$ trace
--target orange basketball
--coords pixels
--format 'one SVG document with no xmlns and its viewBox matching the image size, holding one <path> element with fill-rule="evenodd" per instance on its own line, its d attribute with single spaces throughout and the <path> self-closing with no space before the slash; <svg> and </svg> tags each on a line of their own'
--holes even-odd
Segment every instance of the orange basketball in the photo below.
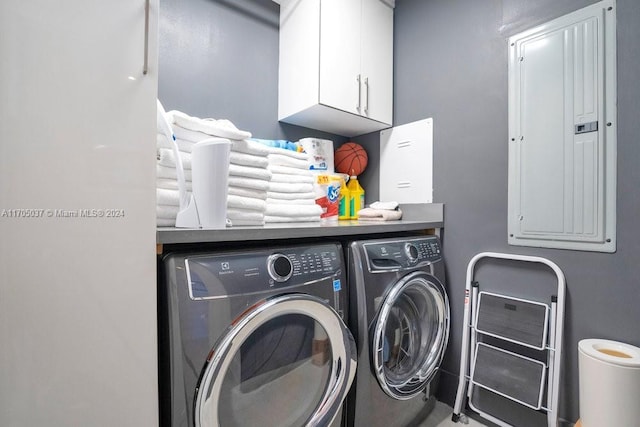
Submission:
<svg viewBox="0 0 640 427">
<path fill-rule="evenodd" d="M 353 142 L 347 142 L 339 147 L 334 154 L 334 161 L 336 172 L 347 174 L 351 176 L 359 176 L 366 168 L 368 161 L 368 155 L 362 146 Z"/>
</svg>

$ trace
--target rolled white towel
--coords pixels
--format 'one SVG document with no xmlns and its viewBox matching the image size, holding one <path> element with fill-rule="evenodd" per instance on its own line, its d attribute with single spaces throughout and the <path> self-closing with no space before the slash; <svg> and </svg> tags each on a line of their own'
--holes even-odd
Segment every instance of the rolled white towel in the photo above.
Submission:
<svg viewBox="0 0 640 427">
<path fill-rule="evenodd" d="M 230 156 L 230 163 L 238 165 L 255 167 L 262 168 L 267 168 L 269 164 L 268 158 L 264 156 L 261 156 L 234 151 L 231 151 Z"/>
<path fill-rule="evenodd" d="M 281 216 L 265 215 L 265 223 L 277 223 L 300 222 L 316 222 L 320 221 L 320 216 L 311 216 L 295 217 Z"/>
<path fill-rule="evenodd" d="M 193 148 L 194 143 L 189 141 L 184 140 L 177 137 L 175 141 L 177 143 L 179 151 L 186 153 L 191 153 Z M 173 146 L 168 138 L 162 134 L 157 134 L 157 148 L 162 148 L 173 149 Z"/>
<path fill-rule="evenodd" d="M 308 160 L 300 159 L 281 154 L 276 154 L 272 153 L 267 156 L 271 165 L 285 166 L 292 167 L 305 170 L 309 170 L 310 164 Z"/>
<path fill-rule="evenodd" d="M 395 210 L 383 209 L 364 208 L 357 212 L 358 220 L 373 221 L 389 221 L 400 220 L 402 217 L 402 211 L 399 209 Z"/>
<path fill-rule="evenodd" d="M 315 181 L 314 177 L 310 176 L 297 175 L 289 174 L 285 174 L 273 173 L 271 179 L 272 182 L 296 183 L 308 183 L 313 184 Z"/>
<path fill-rule="evenodd" d="M 251 178 L 259 179 L 269 181 L 272 176 L 271 172 L 264 168 L 260 168 L 247 166 L 243 166 L 234 164 L 229 164 L 229 175 L 232 176 Z"/>
<path fill-rule="evenodd" d="M 285 199 L 266 198 L 266 203 L 269 204 L 276 204 L 299 205 L 312 205 L 316 204 L 315 199 L 311 198 L 302 199 L 298 198 L 289 200 Z"/>
<path fill-rule="evenodd" d="M 156 190 L 156 204 L 160 205 L 179 206 L 179 190 L 174 190 L 158 188 Z"/>
<path fill-rule="evenodd" d="M 268 182 L 268 191 L 287 193 L 304 193 L 313 191 L 313 185 L 309 183 L 288 183 L 272 182 Z"/>
<path fill-rule="evenodd" d="M 264 213 L 266 208 L 266 204 L 265 200 L 249 197 L 247 197 L 229 194 L 227 198 L 227 207 L 237 209 L 254 211 L 258 211 Z"/>
<path fill-rule="evenodd" d="M 212 138 L 212 136 L 201 132 L 190 130 L 180 126 L 173 124 L 172 129 L 176 138 L 188 143 L 192 145 L 203 140 Z"/>
<path fill-rule="evenodd" d="M 249 225 L 257 225 L 264 224 L 264 215 L 262 212 L 254 211 L 248 211 L 239 209 L 231 208 L 227 208 L 227 218 L 231 220 L 233 225 L 237 225 L 241 224 L 240 220 L 241 221 L 248 226 L 247 222 L 253 222 Z"/>
<path fill-rule="evenodd" d="M 267 198 L 277 199 L 282 200 L 286 200 L 309 199 L 315 201 L 316 197 L 315 192 L 311 191 L 307 192 L 285 192 L 267 191 Z"/>
<path fill-rule="evenodd" d="M 265 216 L 304 217 L 317 215 L 319 216 L 323 213 L 322 207 L 316 204 L 311 205 L 309 204 L 266 204 Z"/>
<path fill-rule="evenodd" d="M 206 118 L 202 119 L 194 116 L 190 116 L 177 110 L 174 110 L 167 113 L 173 123 L 183 128 L 204 133 L 213 136 L 237 140 L 247 139 L 251 137 L 251 133 L 246 131 L 239 130 L 231 121 L 224 119 L 218 119 Z"/>
<path fill-rule="evenodd" d="M 176 218 L 171 219 L 157 218 L 156 221 L 156 226 L 159 227 L 175 227 Z"/>
<path fill-rule="evenodd" d="M 164 148 L 159 148 L 157 151 L 157 156 L 158 164 L 164 166 L 176 168 L 177 166 L 176 158 L 172 149 Z M 180 157 L 182 164 L 184 170 L 192 170 L 191 161 L 191 154 L 189 153 L 179 152 Z"/>
<path fill-rule="evenodd" d="M 176 168 L 159 165 L 156 165 L 156 174 L 157 178 L 162 178 L 177 179 L 177 173 Z M 184 169 L 185 181 L 192 181 L 192 175 L 191 170 Z"/>
<path fill-rule="evenodd" d="M 316 177 L 316 174 L 312 172 L 308 169 L 302 169 L 293 167 L 276 165 L 274 164 L 270 164 L 266 167 L 274 174 L 279 174 L 296 175 Z"/>
<path fill-rule="evenodd" d="M 156 178 L 156 187 L 162 189 L 177 190 L 179 189 L 177 179 L 165 178 Z M 186 191 L 192 191 L 192 185 L 191 181 L 186 181 Z"/>
<path fill-rule="evenodd" d="M 247 188 L 258 190 L 267 191 L 269 187 L 270 182 L 265 180 L 259 179 L 250 178 L 234 176 L 229 176 L 228 181 L 228 186 Z"/>
<path fill-rule="evenodd" d="M 267 147 L 257 142 L 243 139 L 236 139 L 232 140 L 231 151 L 260 156 L 264 157 L 268 156 L 270 152 Z"/>
<path fill-rule="evenodd" d="M 249 188 L 238 187 L 232 186 L 228 186 L 228 195 L 234 195 L 246 197 L 250 197 L 262 200 L 267 200 L 267 191 L 263 190 L 257 190 Z"/>
<path fill-rule="evenodd" d="M 179 206 L 169 205 L 162 205 L 158 204 L 156 207 L 156 217 L 159 219 L 171 219 L 175 220 L 176 217 L 179 211 Z"/>
</svg>

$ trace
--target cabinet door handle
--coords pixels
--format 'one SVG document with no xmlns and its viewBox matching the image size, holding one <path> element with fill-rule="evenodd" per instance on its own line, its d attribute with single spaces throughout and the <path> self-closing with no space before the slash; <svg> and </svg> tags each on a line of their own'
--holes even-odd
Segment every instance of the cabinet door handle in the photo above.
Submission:
<svg viewBox="0 0 640 427">
<path fill-rule="evenodd" d="M 356 78 L 358 85 L 358 98 L 356 108 L 359 113 L 360 113 L 361 109 L 361 76 L 359 73 Z"/>
<path fill-rule="evenodd" d="M 144 40 L 144 54 L 143 71 L 143 75 L 146 75 L 148 72 L 148 58 L 149 36 L 149 18 L 150 0 L 145 0 L 145 17 Z"/>
<path fill-rule="evenodd" d="M 365 92 L 366 100 L 365 107 L 364 111 L 367 116 L 369 113 L 369 86 L 368 77 L 365 77 L 364 83 L 365 85 Z"/>
</svg>

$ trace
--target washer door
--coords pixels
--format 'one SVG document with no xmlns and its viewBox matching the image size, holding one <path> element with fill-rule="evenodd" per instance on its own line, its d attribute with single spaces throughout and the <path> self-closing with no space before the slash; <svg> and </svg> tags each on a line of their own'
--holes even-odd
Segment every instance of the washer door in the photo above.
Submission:
<svg viewBox="0 0 640 427">
<path fill-rule="evenodd" d="M 420 393 L 433 378 L 440 364 L 448 341 L 449 325 L 449 302 L 444 287 L 435 277 L 424 272 L 414 272 L 404 277 L 389 289 L 381 304 L 372 331 L 372 366 L 375 375 L 384 392 L 393 398 L 401 400 L 409 399 Z"/>
<path fill-rule="evenodd" d="M 357 354 L 353 337 L 337 313 L 321 299 L 305 294 L 287 294 L 263 300 L 248 309 L 235 320 L 211 351 L 198 381 L 194 406 L 195 427 L 232 426 L 328 426 L 341 408 L 355 374 Z"/>
</svg>

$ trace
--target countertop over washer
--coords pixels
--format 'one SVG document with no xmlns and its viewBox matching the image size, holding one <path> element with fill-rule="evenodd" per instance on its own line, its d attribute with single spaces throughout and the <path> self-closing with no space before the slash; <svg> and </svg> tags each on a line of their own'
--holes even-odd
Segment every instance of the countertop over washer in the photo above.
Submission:
<svg viewBox="0 0 640 427">
<path fill-rule="evenodd" d="M 356 220 L 309 223 L 274 223 L 261 226 L 232 227 L 224 229 L 183 229 L 171 227 L 161 227 L 157 229 L 157 244 L 170 244 L 220 242 L 233 242 L 253 240 L 272 240 L 306 238 L 361 235 L 368 234 L 393 233 L 417 231 L 435 229 L 439 230 L 444 227 L 444 205 L 437 203 L 431 204 L 407 205 L 400 206 L 403 212 L 403 219 L 398 221 L 360 221 Z"/>
</svg>

